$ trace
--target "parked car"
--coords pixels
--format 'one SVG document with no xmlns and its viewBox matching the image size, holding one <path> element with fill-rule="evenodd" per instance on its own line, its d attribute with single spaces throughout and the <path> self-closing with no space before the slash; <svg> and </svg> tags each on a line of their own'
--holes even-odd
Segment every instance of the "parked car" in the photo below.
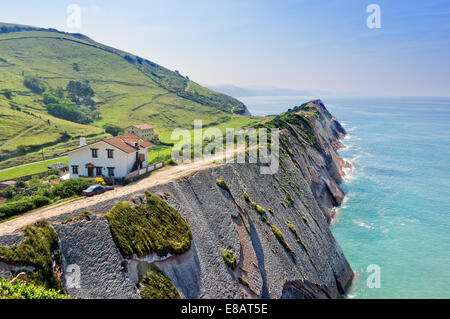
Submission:
<svg viewBox="0 0 450 319">
<path fill-rule="evenodd" d="M 85 196 L 92 196 L 106 192 L 114 189 L 114 187 L 108 186 L 97 185 L 93 185 L 82 191 L 82 194 Z"/>
</svg>

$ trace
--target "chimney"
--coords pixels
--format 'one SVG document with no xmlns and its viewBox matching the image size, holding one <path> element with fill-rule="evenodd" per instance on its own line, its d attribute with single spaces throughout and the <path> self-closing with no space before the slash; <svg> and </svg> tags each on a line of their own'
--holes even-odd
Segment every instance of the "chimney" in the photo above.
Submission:
<svg viewBox="0 0 450 319">
<path fill-rule="evenodd" d="M 80 139 L 79 146 L 82 147 L 87 145 L 86 142 L 86 138 L 84 137 L 80 137 Z"/>
</svg>

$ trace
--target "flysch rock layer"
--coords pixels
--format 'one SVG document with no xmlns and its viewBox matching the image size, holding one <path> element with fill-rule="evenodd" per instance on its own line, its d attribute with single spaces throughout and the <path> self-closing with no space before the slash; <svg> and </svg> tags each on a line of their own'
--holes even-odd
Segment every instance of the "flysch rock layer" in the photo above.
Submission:
<svg viewBox="0 0 450 319">
<path fill-rule="evenodd" d="M 259 164 L 227 164 L 203 170 L 190 177 L 151 188 L 150 192 L 158 195 L 178 210 L 190 225 L 193 236 L 192 247 L 187 253 L 154 262 L 175 285 L 183 298 L 340 298 L 351 284 L 353 273 L 341 249 L 331 233 L 329 226 L 333 208 L 342 202 L 344 194 L 339 185 L 342 179 L 343 168 L 349 165 L 339 157 L 337 150 L 343 145 L 338 141 L 346 132 L 329 114 L 319 99 L 309 104 L 319 106 L 320 116 L 310 121 L 312 132 L 318 142 L 312 147 L 295 127 L 283 130 L 280 135 L 280 166 L 278 172 L 272 175 L 261 174 Z M 125 259 L 114 244 L 107 221 L 101 216 L 110 210 L 116 202 L 131 200 L 129 195 L 112 201 L 106 201 L 84 209 L 50 219 L 58 233 L 64 270 L 73 263 L 80 267 L 81 275 L 80 288 L 70 288 L 65 281 L 65 289 L 72 297 L 93 298 L 138 298 L 140 293 L 134 288 L 146 261 Z M 224 262 L 221 255 L 224 248 L 234 252 L 239 266 L 233 271 Z M 90 221 L 79 221 L 61 224 L 64 219 L 78 215 L 87 210 L 99 215 Z M 272 231 L 271 224 L 279 229 L 294 254 L 289 253 L 277 239 Z M 244 198 L 243 191 L 247 192 L 252 201 L 267 211 L 263 219 Z M 229 193 L 216 185 L 219 178 L 223 179 L 230 189 Z M 287 220 L 295 227 L 297 236 L 287 227 Z M 143 192 L 137 192 L 130 197 L 144 197 Z"/>
</svg>

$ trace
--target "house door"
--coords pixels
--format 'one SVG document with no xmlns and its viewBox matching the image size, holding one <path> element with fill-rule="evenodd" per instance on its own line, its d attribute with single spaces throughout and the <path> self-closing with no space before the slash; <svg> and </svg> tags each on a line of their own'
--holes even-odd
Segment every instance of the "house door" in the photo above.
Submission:
<svg viewBox="0 0 450 319">
<path fill-rule="evenodd" d="M 88 171 L 88 177 L 94 177 L 94 167 L 87 167 Z"/>
</svg>

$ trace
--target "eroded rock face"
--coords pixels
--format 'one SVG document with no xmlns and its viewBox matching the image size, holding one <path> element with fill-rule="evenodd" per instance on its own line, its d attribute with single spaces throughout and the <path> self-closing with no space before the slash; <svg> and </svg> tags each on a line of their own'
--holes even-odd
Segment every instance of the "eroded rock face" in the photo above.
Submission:
<svg viewBox="0 0 450 319">
<path fill-rule="evenodd" d="M 314 147 L 295 129 L 281 131 L 280 170 L 274 175 L 261 175 L 259 164 L 227 164 L 203 170 L 188 178 L 154 187 L 149 190 L 177 209 L 190 226 L 193 237 L 192 246 L 188 252 L 154 262 L 175 285 L 182 296 L 189 298 L 339 298 L 348 289 L 353 277 L 353 273 L 341 249 L 331 233 L 329 226 L 331 209 L 342 202 L 344 194 L 339 185 L 345 164 L 336 151 L 341 146 L 339 139 L 345 132 L 341 125 L 329 115 L 321 101 L 314 101 L 320 108 L 320 117 L 311 119 L 310 124 L 317 143 Z M 65 281 L 66 291 L 73 296 L 85 298 L 139 298 L 139 293 L 134 287 L 145 268 L 145 260 L 125 260 L 115 245 L 106 219 L 100 216 L 92 216 L 91 221 L 76 221 L 64 225 L 59 223 L 66 218 L 82 214 L 84 210 L 52 218 L 59 237 L 66 280 L 69 275 L 66 268 L 72 264 L 79 265 L 81 272 L 80 288 L 69 287 Z M 143 204 L 143 192 L 138 192 L 130 196 L 120 197 L 113 201 L 106 201 L 84 209 L 100 215 L 107 212 L 119 201 L 129 201 L 134 205 Z M 237 260 L 237 269 L 231 270 L 220 256 L 224 249 L 232 250 Z M 292 254 L 287 251 L 274 234 L 271 225 L 280 231 Z M 229 188 L 230 193 L 217 185 L 217 179 L 223 179 Z M 252 207 L 251 202 L 263 208 L 266 212 L 263 217 Z M 287 220 L 295 229 L 295 233 L 287 226 Z M 244 191 L 248 194 L 250 201 L 244 199 Z"/>
<path fill-rule="evenodd" d="M 123 259 L 111 236 L 108 223 L 103 217 L 93 216 L 90 221 L 76 221 L 63 225 L 55 225 L 55 229 L 58 234 L 64 272 L 64 287 L 67 293 L 73 297 L 80 297 L 84 299 L 91 299 L 106 298 L 110 299 L 119 298 L 139 298 L 139 294 L 128 277 L 126 270 L 123 266 Z M 71 277 L 70 270 L 76 270 L 79 269 L 79 285 L 77 285 L 75 277 Z"/>
<path fill-rule="evenodd" d="M 189 279 L 189 273 L 181 275 L 167 269 L 187 266 L 181 261 L 176 263 L 170 258 L 157 264 L 174 283 L 180 291 L 188 291 L 191 284 L 196 284 L 197 298 L 237 298 L 248 297 L 248 289 L 237 281 L 239 275 L 243 277 L 258 297 L 269 298 L 281 298 L 284 283 L 301 278 L 315 284 L 322 285 L 330 291 L 330 296 L 337 298 L 350 284 L 353 274 L 339 246 L 333 238 L 326 219 L 318 205 L 307 183 L 294 163 L 288 158 L 284 158 L 280 172 L 274 175 L 261 175 L 258 166 L 253 164 L 238 164 L 226 165 L 202 171 L 189 178 L 150 189 L 153 193 L 162 192 L 171 195 L 166 200 L 179 211 L 189 224 L 195 241 L 195 257 L 186 261 L 192 268 L 199 269 L 195 273 L 196 278 Z M 295 254 L 295 259 L 286 251 L 274 235 L 268 223 L 261 219 L 259 215 L 244 198 L 243 193 L 244 189 L 251 200 L 266 210 L 265 217 L 270 224 L 278 228 Z M 224 248 L 234 252 L 239 263 L 243 258 L 255 259 L 245 270 L 237 274 L 230 270 L 222 260 L 221 253 Z M 240 236 L 234 220 L 238 219 L 241 213 L 249 230 L 248 237 Z M 218 178 L 223 178 L 232 192 L 227 197 L 216 183 Z M 298 241 L 287 225 L 288 220 L 293 224 L 306 249 Z M 292 198 L 292 203 L 286 204 L 288 195 Z M 200 276 L 200 285 L 198 281 L 198 272 Z M 244 251 L 249 256 L 242 256 Z"/>
</svg>

